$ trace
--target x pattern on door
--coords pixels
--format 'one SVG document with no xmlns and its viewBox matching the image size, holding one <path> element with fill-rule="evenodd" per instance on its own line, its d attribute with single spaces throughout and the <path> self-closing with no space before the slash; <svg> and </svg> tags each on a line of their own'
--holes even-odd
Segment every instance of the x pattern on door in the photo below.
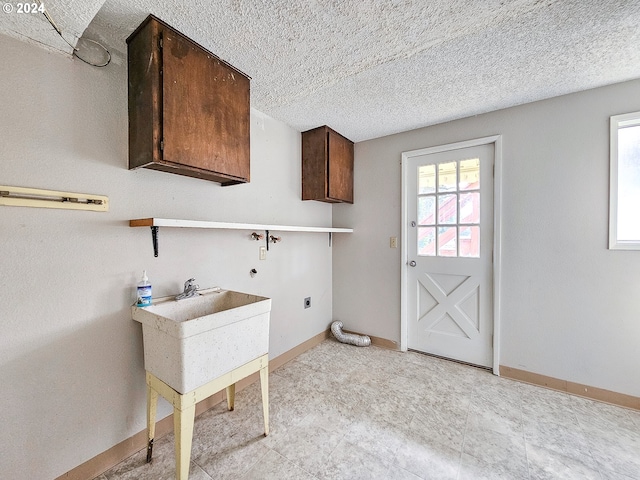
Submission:
<svg viewBox="0 0 640 480">
<path fill-rule="evenodd" d="M 420 291 L 418 296 L 419 300 L 419 311 L 418 324 L 423 327 L 425 333 L 431 332 L 442 334 L 475 339 L 480 335 L 479 326 L 479 307 L 478 303 L 480 282 L 477 276 L 437 274 L 424 274 L 418 278 Z"/>
</svg>

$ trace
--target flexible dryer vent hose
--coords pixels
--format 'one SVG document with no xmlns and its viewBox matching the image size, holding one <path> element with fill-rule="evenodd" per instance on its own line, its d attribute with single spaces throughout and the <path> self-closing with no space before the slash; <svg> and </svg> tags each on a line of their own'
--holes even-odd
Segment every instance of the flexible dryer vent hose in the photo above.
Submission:
<svg viewBox="0 0 640 480">
<path fill-rule="evenodd" d="M 361 347 L 365 347 L 370 345 L 371 341 L 369 336 L 346 333 L 342 333 L 343 323 L 340 321 L 334 321 L 331 325 L 331 331 L 337 340 L 343 343 L 350 344 Z"/>
</svg>

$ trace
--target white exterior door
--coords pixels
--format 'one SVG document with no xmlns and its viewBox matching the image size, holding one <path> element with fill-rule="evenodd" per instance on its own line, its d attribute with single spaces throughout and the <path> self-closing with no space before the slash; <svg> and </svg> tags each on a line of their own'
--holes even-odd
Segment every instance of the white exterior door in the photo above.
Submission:
<svg viewBox="0 0 640 480">
<path fill-rule="evenodd" d="M 406 159 L 405 172 L 406 243 L 407 263 L 406 287 L 407 343 L 408 348 L 490 368 L 493 363 L 493 184 L 494 143 L 413 156 Z"/>
</svg>

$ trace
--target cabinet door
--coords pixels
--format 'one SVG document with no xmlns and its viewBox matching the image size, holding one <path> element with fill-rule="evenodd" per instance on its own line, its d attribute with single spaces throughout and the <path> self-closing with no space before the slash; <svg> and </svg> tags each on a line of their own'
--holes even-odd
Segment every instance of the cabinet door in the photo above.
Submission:
<svg viewBox="0 0 640 480">
<path fill-rule="evenodd" d="M 249 79 L 239 74 L 219 60 L 169 29 L 163 29 L 162 63 L 163 141 L 163 160 L 235 177 L 249 181 L 250 176 L 249 131 L 250 126 L 249 95 Z"/>
<path fill-rule="evenodd" d="M 353 143 L 335 132 L 329 129 L 327 138 L 328 144 L 328 183 L 327 194 L 330 199 L 349 203 L 353 203 L 353 160 L 354 156 Z"/>
</svg>

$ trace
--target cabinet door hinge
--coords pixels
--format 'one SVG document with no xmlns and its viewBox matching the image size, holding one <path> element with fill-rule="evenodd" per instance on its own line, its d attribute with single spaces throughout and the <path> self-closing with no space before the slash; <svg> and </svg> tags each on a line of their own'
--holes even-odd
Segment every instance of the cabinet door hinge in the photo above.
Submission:
<svg viewBox="0 0 640 480">
<path fill-rule="evenodd" d="M 163 151 L 164 149 L 164 142 L 162 139 L 160 142 L 160 150 Z"/>
<path fill-rule="evenodd" d="M 158 40 L 158 45 L 160 49 L 163 48 L 163 39 L 161 35 Z"/>
</svg>

